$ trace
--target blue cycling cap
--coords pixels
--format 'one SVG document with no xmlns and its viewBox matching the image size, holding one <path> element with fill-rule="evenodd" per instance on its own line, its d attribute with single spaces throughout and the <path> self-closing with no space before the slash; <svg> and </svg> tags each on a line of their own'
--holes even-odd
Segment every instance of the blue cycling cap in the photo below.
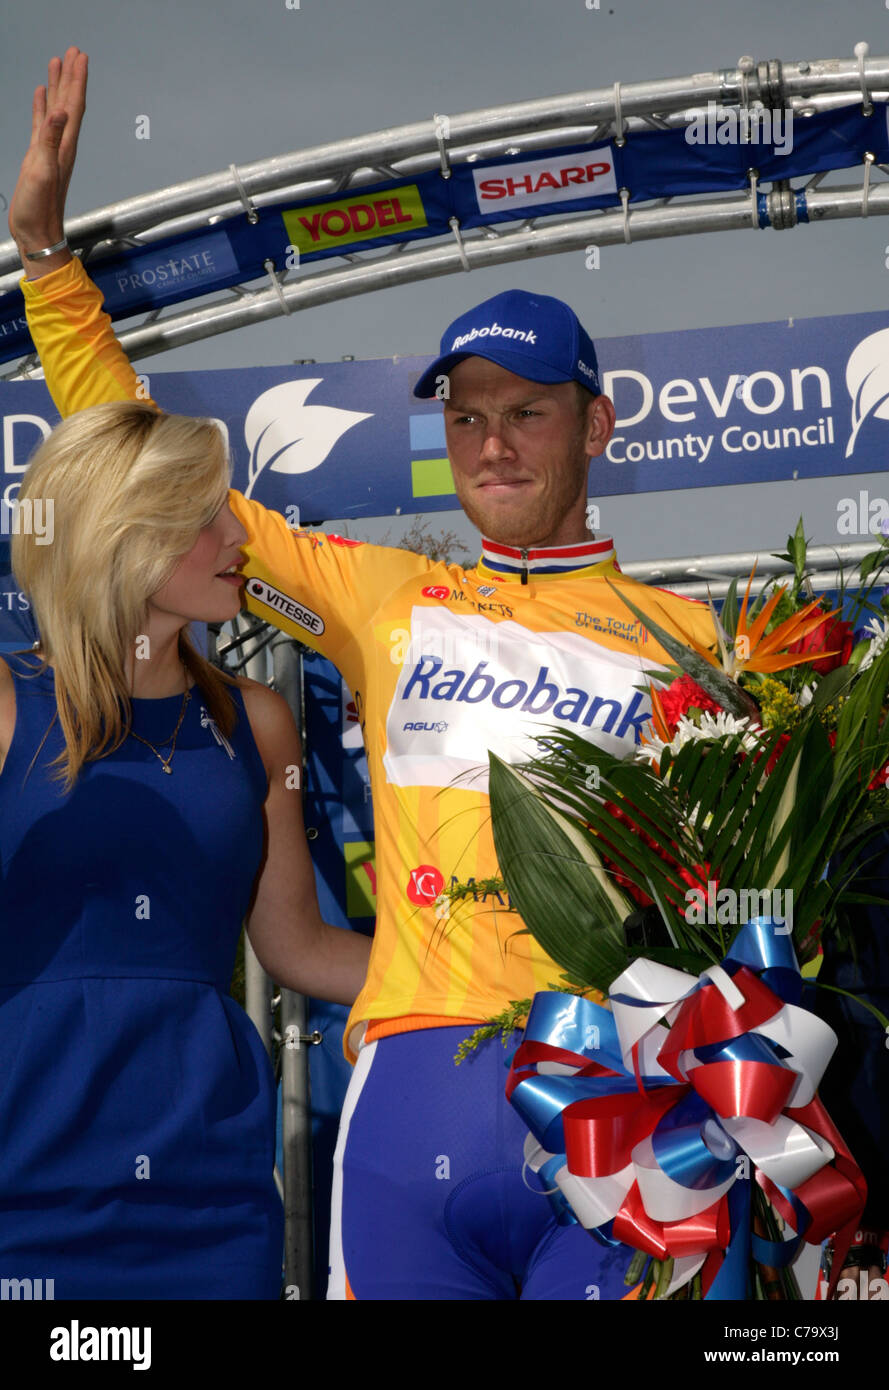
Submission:
<svg viewBox="0 0 889 1390">
<path fill-rule="evenodd" d="M 455 320 L 442 335 L 439 356 L 421 376 L 414 389 L 415 397 L 430 398 L 437 394 L 438 379 L 446 375 L 457 363 L 470 356 L 483 357 L 528 380 L 552 384 L 575 380 L 595 395 L 600 394 L 597 358 L 592 341 L 569 306 L 556 298 L 517 290 L 510 290 L 490 298 Z"/>
</svg>

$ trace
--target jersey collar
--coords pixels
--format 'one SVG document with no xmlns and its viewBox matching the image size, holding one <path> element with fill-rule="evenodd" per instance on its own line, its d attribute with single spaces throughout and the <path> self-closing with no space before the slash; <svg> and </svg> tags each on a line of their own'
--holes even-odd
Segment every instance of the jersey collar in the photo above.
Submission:
<svg viewBox="0 0 889 1390">
<path fill-rule="evenodd" d="M 532 578 L 536 581 L 569 577 L 580 578 L 619 570 L 612 538 L 591 539 L 571 545 L 547 547 L 539 546 L 525 550 L 483 538 L 482 553 L 476 571 L 484 577 L 526 583 Z"/>
</svg>

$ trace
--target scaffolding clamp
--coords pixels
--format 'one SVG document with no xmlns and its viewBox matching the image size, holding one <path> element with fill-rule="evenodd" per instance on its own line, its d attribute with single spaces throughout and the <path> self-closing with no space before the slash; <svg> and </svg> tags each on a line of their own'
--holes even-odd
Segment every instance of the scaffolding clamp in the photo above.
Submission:
<svg viewBox="0 0 889 1390">
<path fill-rule="evenodd" d="M 760 226 L 758 204 L 758 169 L 750 167 L 747 172 L 750 183 L 751 201 L 751 222 L 753 230 L 759 230 Z"/>
<path fill-rule="evenodd" d="M 271 258 L 267 258 L 263 263 L 264 268 L 267 272 L 273 289 L 279 302 L 282 312 L 288 315 L 292 314 L 292 309 L 283 293 L 274 262 Z"/>
<path fill-rule="evenodd" d="M 629 206 L 630 190 L 623 186 L 619 191 L 622 207 L 623 231 L 623 236 L 625 244 L 631 244 L 631 237 L 629 223 Z"/>
<path fill-rule="evenodd" d="M 318 1045 L 323 1041 L 323 1035 L 317 1028 L 310 1034 L 301 1032 L 296 1024 L 291 1024 L 286 1026 L 283 1037 L 284 1046 L 289 1050 L 300 1050 L 301 1044 Z"/>
<path fill-rule="evenodd" d="M 869 209 L 868 205 L 869 199 L 871 168 L 875 161 L 875 156 L 871 151 L 866 151 L 863 156 L 864 170 L 864 174 L 862 190 L 862 207 L 861 216 L 864 218 L 868 216 Z"/>
<path fill-rule="evenodd" d="M 873 114 L 873 106 L 868 89 L 865 67 L 865 60 L 869 53 L 869 44 L 863 41 L 855 45 L 854 52 L 858 65 L 858 72 L 862 95 L 863 113 L 867 117 Z"/>
<path fill-rule="evenodd" d="M 465 271 L 469 272 L 471 268 L 466 251 L 460 228 L 460 224 L 457 216 L 452 216 L 449 220 L 449 225 L 455 237 L 461 263 Z"/>
<path fill-rule="evenodd" d="M 621 95 L 620 89 L 621 85 L 619 81 L 614 83 L 614 103 L 615 139 L 614 143 L 619 147 L 623 147 L 626 143 L 626 139 L 623 133 L 624 123 L 622 112 Z"/>
<path fill-rule="evenodd" d="M 229 169 L 235 184 L 238 195 L 248 219 L 251 224 L 256 224 L 259 220 L 259 215 L 253 203 L 249 197 L 244 187 L 237 169 L 236 165 L 233 163 L 229 165 Z"/>
<path fill-rule="evenodd" d="M 436 139 L 438 147 L 440 164 L 440 171 L 442 178 L 449 179 L 452 173 L 446 143 L 449 138 L 450 126 L 449 116 L 436 114 L 433 117 Z"/>
</svg>

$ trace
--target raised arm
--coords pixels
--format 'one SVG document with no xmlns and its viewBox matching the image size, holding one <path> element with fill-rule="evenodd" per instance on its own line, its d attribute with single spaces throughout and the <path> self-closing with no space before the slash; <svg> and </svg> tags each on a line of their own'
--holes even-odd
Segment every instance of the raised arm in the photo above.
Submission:
<svg viewBox="0 0 889 1390">
<path fill-rule="evenodd" d="M 84 113 L 88 72 L 88 56 L 75 47 L 70 47 L 62 60 L 54 56 L 49 63 L 47 85 L 37 87 L 33 95 L 31 136 L 9 210 L 9 229 L 18 247 L 26 277 L 36 279 L 61 267 L 73 258 L 66 247 L 48 256 L 34 257 L 33 253 L 42 251 L 62 241 L 65 204 Z"/>
<path fill-rule="evenodd" d="M 49 64 L 47 85 L 34 90 L 31 135 L 9 211 L 9 229 L 17 244 L 26 276 L 20 281 L 30 328 L 54 402 L 63 417 L 95 404 L 133 399 L 147 399 L 102 307 L 103 297 L 67 247 L 36 259 L 34 253 L 46 250 L 62 242 L 66 195 L 72 174 L 85 107 L 88 56 L 72 46 L 63 59 L 53 58 Z"/>
</svg>

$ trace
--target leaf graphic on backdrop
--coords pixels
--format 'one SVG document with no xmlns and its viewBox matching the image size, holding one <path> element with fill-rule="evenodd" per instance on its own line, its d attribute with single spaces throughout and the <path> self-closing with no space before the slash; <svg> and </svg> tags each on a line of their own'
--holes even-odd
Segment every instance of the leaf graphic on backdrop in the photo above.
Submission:
<svg viewBox="0 0 889 1390">
<path fill-rule="evenodd" d="M 256 479 L 266 469 L 291 474 L 305 473 L 318 467 L 326 458 L 340 437 L 351 427 L 363 420 L 371 418 L 370 414 L 328 406 L 306 404 L 307 397 L 324 378 L 314 378 L 282 383 L 263 393 L 251 406 L 245 421 L 245 440 L 249 453 L 247 497 L 251 496 Z"/>
<path fill-rule="evenodd" d="M 881 419 L 889 419 L 889 329 L 884 329 L 865 338 L 853 351 L 846 366 L 846 385 L 852 400 L 852 432 L 847 444 L 845 456 L 850 457 L 853 451 L 857 435 L 862 425 L 871 415 Z"/>
</svg>

